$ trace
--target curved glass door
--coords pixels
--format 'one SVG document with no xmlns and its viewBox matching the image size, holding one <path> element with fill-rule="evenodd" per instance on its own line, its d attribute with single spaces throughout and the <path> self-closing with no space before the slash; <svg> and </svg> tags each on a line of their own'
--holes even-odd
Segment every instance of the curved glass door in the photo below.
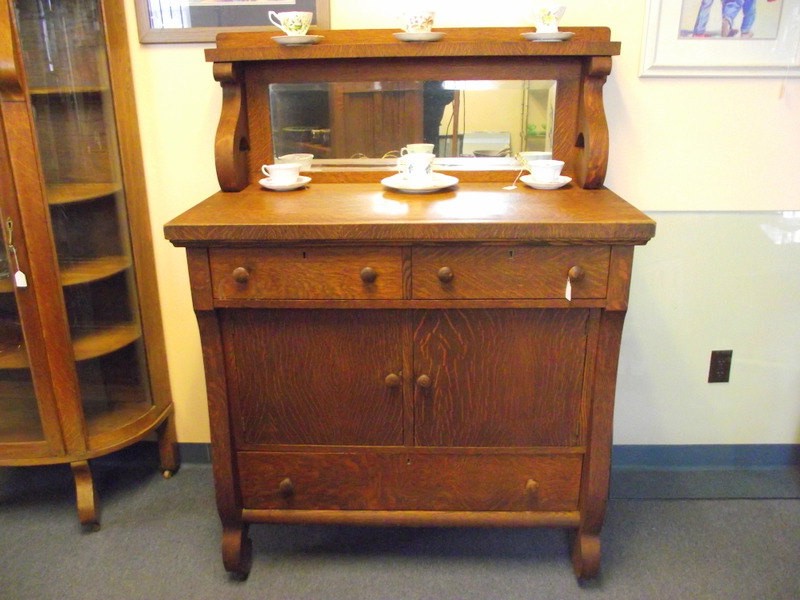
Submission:
<svg viewBox="0 0 800 600">
<path fill-rule="evenodd" d="M 5 244 L 0 247 L 0 444 L 21 444 L 44 441 L 44 435 L 24 342 L 19 312 L 17 306 L 11 279 L 13 272 Z"/>
<path fill-rule="evenodd" d="M 90 447 L 101 443 L 105 433 L 134 421 L 152 408 L 146 368 L 120 158 L 100 4 L 84 0 L 16 0 L 16 16 L 36 132 L 53 237 Z"/>
</svg>

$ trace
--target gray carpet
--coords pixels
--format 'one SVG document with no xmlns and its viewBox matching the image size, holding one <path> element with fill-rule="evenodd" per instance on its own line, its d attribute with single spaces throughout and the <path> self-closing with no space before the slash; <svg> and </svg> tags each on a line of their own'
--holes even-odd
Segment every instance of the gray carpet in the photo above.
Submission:
<svg viewBox="0 0 800 600">
<path fill-rule="evenodd" d="M 780 495 L 798 481 L 794 470 L 776 487 L 779 496 L 762 499 L 675 499 L 674 492 L 687 489 L 695 476 L 713 482 L 716 474 L 680 474 L 653 497 L 635 498 L 637 491 L 660 489 L 639 472 L 615 478 L 605 529 L 602 574 L 596 581 L 579 584 L 571 574 L 566 533 L 562 530 L 314 527 L 253 525 L 254 565 L 247 582 L 232 581 L 224 571 L 219 553 L 220 529 L 215 510 L 210 465 L 187 464 L 173 479 L 164 481 L 149 462 L 99 463 L 93 465 L 103 508 L 101 531 L 84 533 L 77 522 L 71 476 L 68 467 L 0 468 L 0 596 L 3 600 L 254 599 L 362 599 L 443 600 L 611 598 L 618 599 L 656 599 L 797 600 L 800 596 L 800 499 Z M 739 494 L 721 493 L 722 485 L 710 485 L 717 498 Z M 663 483 L 671 476 L 660 472 L 654 479 Z"/>
</svg>

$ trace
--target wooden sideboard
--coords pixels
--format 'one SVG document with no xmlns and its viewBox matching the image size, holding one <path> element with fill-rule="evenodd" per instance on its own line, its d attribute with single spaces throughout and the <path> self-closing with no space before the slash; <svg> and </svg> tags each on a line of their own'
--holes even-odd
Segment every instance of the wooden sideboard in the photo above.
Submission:
<svg viewBox="0 0 800 600">
<path fill-rule="evenodd" d="M 655 222 L 601 185 L 607 151 L 601 96 L 591 87 L 594 55 L 601 47 L 614 54 L 613 42 L 577 44 L 564 59 L 567 45 L 519 43 L 517 30 L 490 30 L 490 35 L 511 37 L 486 55 L 487 44 L 416 45 L 413 52 L 457 52 L 476 65 L 487 59 L 497 69 L 497 52 L 507 51 L 513 65 L 525 51 L 537 76 L 555 76 L 561 67 L 575 107 L 561 106 L 558 146 L 576 180 L 560 190 L 502 189 L 516 173 L 459 173 L 459 185 L 430 194 L 404 194 L 382 187 L 378 174 L 313 175 L 309 187 L 288 193 L 261 190 L 255 165 L 269 162 L 270 147 L 253 135 L 265 118 L 254 113 L 253 82 L 261 84 L 287 60 L 313 78 L 323 64 L 347 70 L 338 58 L 347 48 L 264 49 L 234 34 L 209 53 L 226 94 L 216 148 L 221 190 L 165 225 L 166 238 L 187 251 L 193 301 L 202 339 L 208 395 L 217 504 L 223 527 L 223 560 L 227 571 L 246 577 L 252 560 L 248 529 L 251 523 L 303 523 L 434 526 L 555 526 L 574 530 L 573 563 L 578 577 L 593 577 L 599 570 L 601 530 L 608 491 L 616 371 L 634 249 L 654 236 Z M 366 59 L 366 79 L 387 68 L 381 61 L 411 47 L 386 40 L 378 58 Z M 568 133 L 583 145 L 571 149 L 563 138 Z M 361 50 L 372 48 L 374 32 L 367 32 Z"/>
</svg>

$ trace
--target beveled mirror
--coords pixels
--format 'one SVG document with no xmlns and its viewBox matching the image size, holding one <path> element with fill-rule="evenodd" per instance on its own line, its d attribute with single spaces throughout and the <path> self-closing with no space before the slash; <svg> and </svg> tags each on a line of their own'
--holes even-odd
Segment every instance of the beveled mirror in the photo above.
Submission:
<svg viewBox="0 0 800 600">
<path fill-rule="evenodd" d="M 381 167 L 398 156 L 405 144 L 419 142 L 432 143 L 439 166 L 461 168 L 494 166 L 499 167 L 517 166 L 516 154 L 523 151 L 552 151 L 557 81 L 551 80 L 437 80 L 417 81 L 322 82 L 318 83 L 274 83 L 269 85 L 272 140 L 275 157 L 296 153 L 314 154 L 314 168 Z"/>
</svg>

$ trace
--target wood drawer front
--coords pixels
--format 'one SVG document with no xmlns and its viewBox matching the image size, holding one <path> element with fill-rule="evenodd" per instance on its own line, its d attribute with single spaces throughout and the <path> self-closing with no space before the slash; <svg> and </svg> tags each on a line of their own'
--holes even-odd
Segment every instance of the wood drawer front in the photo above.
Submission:
<svg viewBox="0 0 800 600">
<path fill-rule="evenodd" d="M 417 247 L 412 250 L 412 297 L 420 299 L 447 299 L 456 298 L 479 299 L 499 298 L 518 299 L 541 299 L 564 298 L 568 276 L 572 267 L 578 267 L 583 275 L 571 282 L 572 298 L 604 298 L 606 294 L 610 255 L 609 246 L 588 247 L 550 246 L 543 247 L 521 246 L 462 246 L 458 247 Z M 452 277 L 448 282 L 444 269 L 448 270 Z"/>
<path fill-rule="evenodd" d="M 402 299 L 402 261 L 400 248 L 392 247 L 341 248 L 333 247 L 305 247 L 301 248 L 266 248 L 210 249 L 210 260 L 214 298 L 220 299 Z M 373 269 L 375 281 L 369 282 L 369 275 L 363 269 Z"/>
<path fill-rule="evenodd" d="M 244 508 L 255 509 L 285 508 L 290 509 L 399 510 L 498 510 L 519 511 L 532 510 L 565 511 L 577 510 L 582 455 L 532 456 L 505 454 L 480 455 L 456 454 L 342 452 L 338 453 L 279 453 L 243 452 L 238 454 L 240 480 Z"/>
</svg>

